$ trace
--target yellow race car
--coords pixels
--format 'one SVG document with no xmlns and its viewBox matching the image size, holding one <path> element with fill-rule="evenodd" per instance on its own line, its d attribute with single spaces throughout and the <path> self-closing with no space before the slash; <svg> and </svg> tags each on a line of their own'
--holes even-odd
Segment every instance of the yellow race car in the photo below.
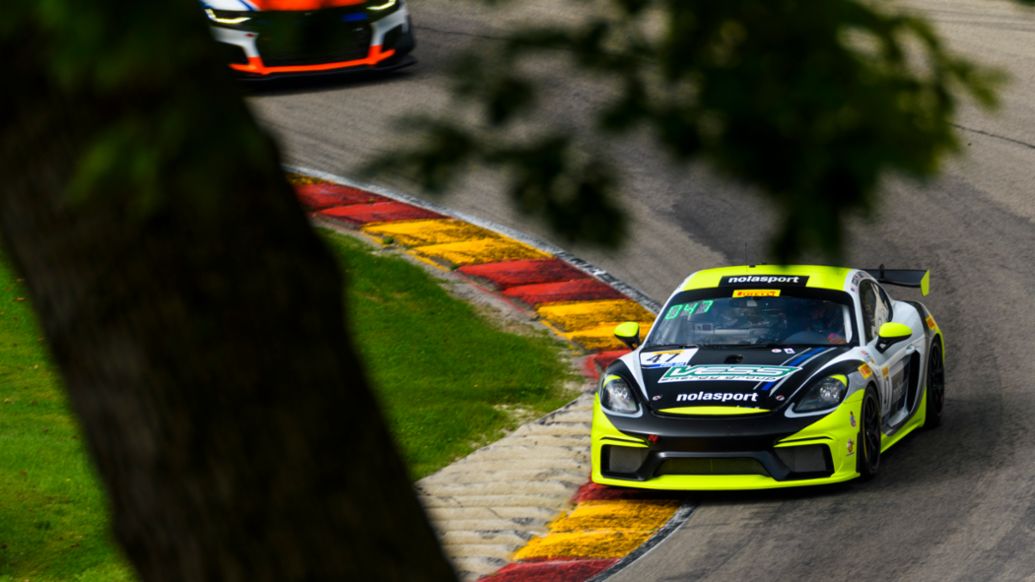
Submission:
<svg viewBox="0 0 1035 582">
<path fill-rule="evenodd" d="M 944 400 L 944 341 L 938 324 L 923 303 L 891 299 L 884 285 L 915 287 L 927 296 L 930 276 L 926 270 L 858 269 L 818 266 L 749 265 L 697 271 L 689 276 L 667 301 L 642 344 L 637 323 L 619 325 L 615 334 L 634 349 L 606 369 L 596 398 L 592 429 L 592 481 L 605 485 L 672 490 L 731 490 L 776 488 L 834 483 L 877 474 L 882 452 L 919 427 L 939 424 Z"/>
</svg>

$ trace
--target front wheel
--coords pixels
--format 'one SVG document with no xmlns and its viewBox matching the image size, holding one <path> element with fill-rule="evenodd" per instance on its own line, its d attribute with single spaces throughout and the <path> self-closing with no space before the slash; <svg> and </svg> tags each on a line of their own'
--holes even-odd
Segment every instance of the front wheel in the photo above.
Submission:
<svg viewBox="0 0 1035 582">
<path fill-rule="evenodd" d="M 936 342 L 931 345 L 931 351 L 928 361 L 925 415 L 924 428 L 935 428 L 941 424 L 944 401 L 944 395 L 945 383 L 943 358 L 940 344 Z"/>
<path fill-rule="evenodd" d="M 874 477 L 879 469 L 881 453 L 881 416 L 879 399 L 873 386 L 868 386 L 865 391 L 861 409 L 861 424 L 858 439 L 858 448 L 857 469 L 863 479 L 869 479 Z"/>
</svg>

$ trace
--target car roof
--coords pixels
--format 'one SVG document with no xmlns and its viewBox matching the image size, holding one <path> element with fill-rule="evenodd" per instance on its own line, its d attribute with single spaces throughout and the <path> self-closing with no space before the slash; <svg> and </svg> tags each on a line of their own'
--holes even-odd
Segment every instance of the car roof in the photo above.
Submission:
<svg viewBox="0 0 1035 582">
<path fill-rule="evenodd" d="M 694 272 L 685 279 L 677 291 L 682 291 L 713 288 L 723 286 L 758 286 L 765 287 L 789 285 L 849 292 L 851 287 L 856 287 L 861 278 L 873 278 L 861 270 L 843 267 L 810 265 L 779 265 L 757 264 L 706 269 Z"/>
</svg>

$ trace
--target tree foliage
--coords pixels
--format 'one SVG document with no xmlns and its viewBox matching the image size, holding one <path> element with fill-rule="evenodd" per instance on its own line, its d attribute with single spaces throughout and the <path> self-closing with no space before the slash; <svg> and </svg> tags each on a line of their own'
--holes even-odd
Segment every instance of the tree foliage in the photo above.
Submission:
<svg viewBox="0 0 1035 582">
<path fill-rule="evenodd" d="M 508 173 L 510 193 L 520 209 L 548 220 L 560 235 L 614 245 L 623 233 L 615 193 L 620 183 L 616 164 L 598 144 L 646 131 L 677 163 L 700 159 L 773 201 L 782 214 L 771 253 L 783 260 L 813 249 L 833 258 L 840 252 L 845 216 L 873 209 L 882 179 L 893 174 L 922 179 L 935 175 L 940 160 L 958 146 L 952 122 L 961 99 L 969 97 L 985 108 L 994 106 L 1000 75 L 950 51 L 926 19 L 892 4 L 850 0 L 809 1 L 801 0 L 603 0 L 574 3 L 572 10 L 589 15 L 575 24 L 545 24 L 516 30 L 501 41 L 484 41 L 460 59 L 455 68 L 452 111 L 473 112 L 480 121 L 473 129 L 454 117 L 418 116 L 409 121 L 424 137 L 371 164 L 372 171 L 402 170 L 433 191 L 443 191 L 475 164 L 498 168 Z M 606 87 L 589 124 L 544 122 L 540 98 L 552 79 L 528 71 L 560 55 L 566 57 L 572 74 L 589 74 Z"/>
</svg>

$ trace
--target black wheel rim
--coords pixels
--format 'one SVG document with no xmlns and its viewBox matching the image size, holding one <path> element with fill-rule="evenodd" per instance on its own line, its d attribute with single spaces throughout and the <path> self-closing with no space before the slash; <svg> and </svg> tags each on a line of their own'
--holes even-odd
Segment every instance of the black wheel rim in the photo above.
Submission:
<svg viewBox="0 0 1035 582">
<path fill-rule="evenodd" d="M 879 463 L 880 445 L 881 435 L 879 425 L 879 414 L 876 399 L 872 397 L 865 399 L 865 404 L 863 414 L 863 441 L 865 460 L 870 471 L 875 470 Z"/>
<path fill-rule="evenodd" d="M 935 345 L 932 349 L 930 368 L 928 380 L 928 397 L 931 402 L 931 410 L 936 413 L 940 413 L 943 407 L 944 395 L 944 367 L 942 361 L 942 357 L 939 346 Z"/>
</svg>

